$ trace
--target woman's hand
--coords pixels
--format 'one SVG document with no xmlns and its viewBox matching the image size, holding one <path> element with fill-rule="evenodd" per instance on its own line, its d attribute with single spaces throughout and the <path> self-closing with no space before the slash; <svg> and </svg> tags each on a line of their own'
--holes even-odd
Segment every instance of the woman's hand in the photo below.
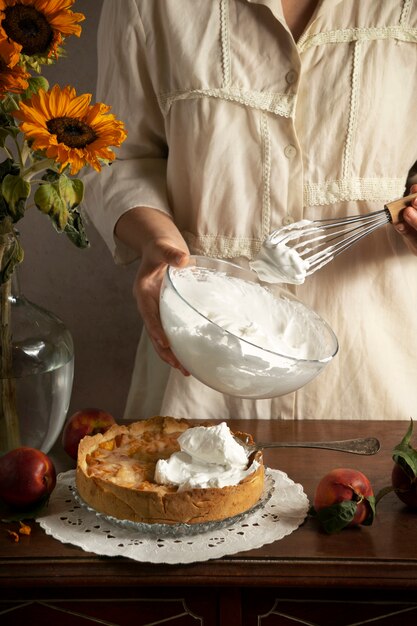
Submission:
<svg viewBox="0 0 417 626">
<path fill-rule="evenodd" d="M 412 253 L 417 255 L 417 198 L 412 201 L 411 205 L 405 208 L 402 212 L 402 217 L 403 221 L 396 225 L 396 230 L 402 235 L 407 246 Z M 410 194 L 417 192 L 417 184 L 413 184 L 410 190 Z"/>
<path fill-rule="evenodd" d="M 133 294 L 136 300 L 138 309 L 155 350 L 163 360 L 173 367 L 178 369 L 185 375 L 189 375 L 188 371 L 184 369 L 170 349 L 168 340 L 162 328 L 159 310 L 159 298 L 161 285 L 168 265 L 181 268 L 187 264 L 189 257 L 189 250 L 179 231 L 169 216 L 157 210 L 145 207 L 141 207 L 130 210 L 120 218 L 116 226 L 116 236 L 138 253 L 140 262 L 133 286 Z"/>
</svg>

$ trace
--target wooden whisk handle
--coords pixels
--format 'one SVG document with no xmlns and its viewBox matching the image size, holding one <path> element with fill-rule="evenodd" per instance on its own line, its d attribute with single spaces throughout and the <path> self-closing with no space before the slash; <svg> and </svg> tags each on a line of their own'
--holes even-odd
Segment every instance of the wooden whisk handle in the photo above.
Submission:
<svg viewBox="0 0 417 626">
<path fill-rule="evenodd" d="M 404 209 L 411 204 L 413 199 L 417 198 L 417 193 L 416 193 L 403 197 L 397 200 L 390 202 L 385 205 L 385 209 L 389 211 L 391 218 L 391 222 L 394 224 L 398 224 L 402 219 L 401 214 Z"/>
</svg>

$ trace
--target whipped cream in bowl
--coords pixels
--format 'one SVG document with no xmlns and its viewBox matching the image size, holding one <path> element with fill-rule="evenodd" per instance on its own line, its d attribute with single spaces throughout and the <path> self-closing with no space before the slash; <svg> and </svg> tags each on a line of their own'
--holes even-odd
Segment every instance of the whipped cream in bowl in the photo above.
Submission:
<svg viewBox="0 0 417 626">
<path fill-rule="evenodd" d="M 338 350 L 337 338 L 327 323 L 315 312 L 279 285 L 269 285 L 261 281 L 255 273 L 228 262 L 199 256 L 191 256 L 188 266 L 180 269 L 169 267 L 162 285 L 160 297 L 161 322 L 173 352 L 185 368 L 196 378 L 211 388 L 226 394 L 246 398 L 268 398 L 287 394 L 307 384 L 332 360 Z"/>
<path fill-rule="evenodd" d="M 259 466 L 259 462 L 255 460 L 249 463 L 245 449 L 234 438 L 226 423 L 213 426 L 196 426 L 185 431 L 177 438 L 181 450 L 174 453 L 167 459 L 158 460 L 155 471 L 155 481 L 159 484 L 178 486 L 178 491 L 197 488 L 219 488 L 236 485 L 248 476 L 255 472 Z"/>
</svg>

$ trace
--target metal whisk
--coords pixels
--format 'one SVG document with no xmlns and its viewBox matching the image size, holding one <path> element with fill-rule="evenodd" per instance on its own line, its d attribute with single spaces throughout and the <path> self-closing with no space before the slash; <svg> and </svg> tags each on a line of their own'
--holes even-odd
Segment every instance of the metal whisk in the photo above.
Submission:
<svg viewBox="0 0 417 626">
<path fill-rule="evenodd" d="M 363 215 L 358 215 L 336 219 L 327 219 L 297 222 L 273 231 L 265 241 L 266 246 L 273 247 L 281 244 L 295 251 L 302 261 L 306 262 L 308 268 L 305 275 L 309 276 L 332 260 L 336 256 L 351 247 L 365 237 L 387 223 L 397 224 L 401 219 L 401 212 L 417 196 L 417 192 L 386 204 L 383 209 Z"/>
</svg>

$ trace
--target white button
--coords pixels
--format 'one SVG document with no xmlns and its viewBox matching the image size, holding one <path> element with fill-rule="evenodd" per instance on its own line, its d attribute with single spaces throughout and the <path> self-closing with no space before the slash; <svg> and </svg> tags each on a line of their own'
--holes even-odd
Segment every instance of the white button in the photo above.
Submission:
<svg viewBox="0 0 417 626">
<path fill-rule="evenodd" d="M 285 226 L 289 225 L 293 223 L 294 223 L 295 219 L 290 215 L 286 215 L 282 220 L 282 224 Z"/>
<path fill-rule="evenodd" d="M 286 80 L 289 85 L 293 84 L 297 81 L 298 77 L 298 73 L 294 70 L 290 70 L 286 75 Z"/>
<path fill-rule="evenodd" d="M 285 156 L 289 159 L 293 158 L 297 153 L 297 149 L 294 145 L 290 144 L 285 147 L 284 152 Z"/>
</svg>

